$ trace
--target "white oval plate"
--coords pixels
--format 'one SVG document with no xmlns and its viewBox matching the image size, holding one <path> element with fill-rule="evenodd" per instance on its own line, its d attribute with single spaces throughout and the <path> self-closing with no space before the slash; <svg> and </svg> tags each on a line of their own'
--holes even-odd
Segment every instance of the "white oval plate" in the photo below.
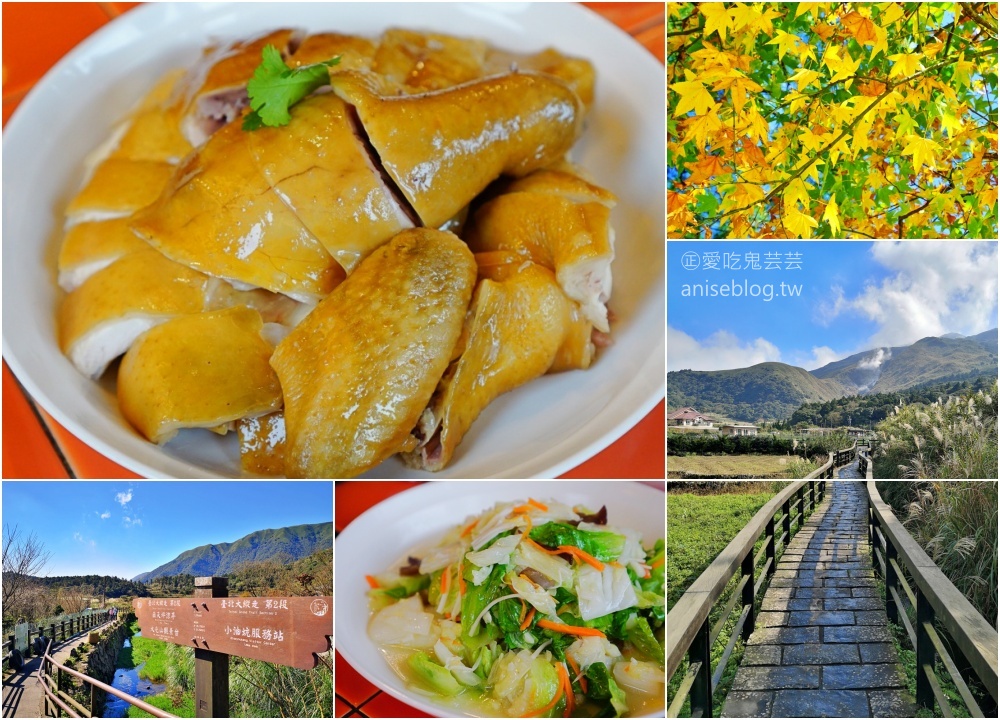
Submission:
<svg viewBox="0 0 1000 720">
<path fill-rule="evenodd" d="M 381 689 L 415 708 L 438 717 L 455 717 L 456 709 L 434 703 L 410 690 L 389 666 L 381 652 L 367 635 L 369 608 L 365 575 L 384 572 L 408 551 L 422 544 L 436 539 L 471 515 L 481 513 L 498 502 L 526 500 L 529 496 L 542 501 L 551 498 L 572 506 L 580 504 L 596 510 L 607 505 L 609 525 L 638 530 L 646 547 L 665 536 L 666 514 L 665 493 L 640 483 L 605 481 L 551 481 L 544 482 L 437 482 L 424 484 L 393 496 L 365 512 L 344 529 L 335 540 L 335 648 L 363 676 Z"/>
<path fill-rule="evenodd" d="M 81 181 L 83 157 L 107 137 L 112 126 L 165 70 L 191 65 L 211 39 L 245 37 L 283 26 L 376 35 L 390 25 L 483 37 L 497 46 L 530 52 L 549 46 L 590 59 L 598 70 L 597 101 L 586 132 L 572 155 L 621 200 L 612 217 L 618 239 L 612 307 L 619 320 L 614 326 L 615 346 L 602 352 L 592 369 L 544 377 L 497 399 L 471 428 L 449 468 L 433 477 L 553 477 L 590 458 L 633 427 L 664 396 L 665 356 L 664 209 L 664 67 L 629 36 L 584 8 L 564 3 L 505 3 L 490 4 L 342 3 L 152 4 L 130 11 L 93 34 L 56 64 L 23 101 L 3 131 L 3 356 L 29 393 L 68 430 L 115 462 L 148 477 L 240 477 L 239 451 L 235 436 L 219 437 L 203 431 L 185 431 L 163 448 L 148 443 L 132 430 L 118 410 L 113 379 L 95 384 L 77 372 L 57 348 L 55 312 L 63 294 L 56 285 L 56 257 L 63 209 Z M 429 478 L 430 474 L 408 469 L 392 458 L 363 477 Z"/>
</svg>

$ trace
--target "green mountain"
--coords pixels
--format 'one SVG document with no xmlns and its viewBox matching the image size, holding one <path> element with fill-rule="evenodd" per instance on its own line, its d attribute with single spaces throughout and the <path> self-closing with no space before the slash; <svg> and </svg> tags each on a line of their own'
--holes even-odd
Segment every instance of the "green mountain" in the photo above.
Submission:
<svg viewBox="0 0 1000 720">
<path fill-rule="evenodd" d="M 138 575 L 133 580 L 144 582 L 155 578 L 186 573 L 194 576 L 227 575 L 243 562 L 265 560 L 278 556 L 297 560 L 325 548 L 333 548 L 333 526 L 331 522 L 256 531 L 231 543 L 210 544 L 187 550 L 172 560 L 149 572 Z"/>
<path fill-rule="evenodd" d="M 667 382 L 668 411 L 689 405 L 703 413 L 746 421 L 787 419 L 803 403 L 820 403 L 851 395 L 893 392 L 937 382 L 968 380 L 983 375 L 997 375 L 997 328 L 969 337 L 927 337 L 908 346 L 877 348 L 850 356 L 812 371 L 780 363 L 764 363 L 741 369 L 714 371 L 681 370 L 668 373 Z"/>
<path fill-rule="evenodd" d="M 822 402 L 843 396 L 847 391 L 840 383 L 815 377 L 802 368 L 776 362 L 765 362 L 743 369 L 712 371 L 681 370 L 668 373 L 667 382 L 668 410 L 691 405 L 703 413 L 751 422 L 761 419 L 786 418 L 804 402 Z"/>
</svg>

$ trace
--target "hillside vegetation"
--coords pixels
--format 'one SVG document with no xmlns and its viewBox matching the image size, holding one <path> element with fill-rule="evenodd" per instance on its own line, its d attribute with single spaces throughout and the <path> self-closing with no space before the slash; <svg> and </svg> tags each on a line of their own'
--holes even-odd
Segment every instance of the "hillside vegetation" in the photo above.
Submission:
<svg viewBox="0 0 1000 720">
<path fill-rule="evenodd" d="M 266 560 L 279 557 L 296 560 L 333 545 L 333 522 L 314 524 L 306 524 L 277 529 L 262 530 L 251 533 L 234 542 L 204 545 L 184 552 L 172 560 L 147 573 L 137 576 L 135 580 L 144 581 L 170 575 L 189 574 L 195 576 L 228 575 L 243 563 Z"/>
<path fill-rule="evenodd" d="M 816 378 L 804 369 L 776 362 L 768 362 L 741 369 L 714 371 L 681 370 L 668 373 L 668 401 L 670 410 L 690 405 L 709 415 L 721 415 L 748 422 L 755 422 L 759 419 L 782 419 L 788 417 L 804 402 L 830 400 L 844 395 L 848 391 L 836 381 Z"/>
</svg>

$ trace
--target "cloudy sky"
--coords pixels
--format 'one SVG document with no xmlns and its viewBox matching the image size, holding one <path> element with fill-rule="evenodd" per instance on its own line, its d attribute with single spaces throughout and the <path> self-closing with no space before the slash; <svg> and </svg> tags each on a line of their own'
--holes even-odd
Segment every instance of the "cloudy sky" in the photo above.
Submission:
<svg viewBox="0 0 1000 720">
<path fill-rule="evenodd" d="M 690 369 L 711 370 L 745 367 L 765 361 L 778 361 L 812 369 L 854 353 L 875 348 L 908 345 L 924 337 L 953 333 L 972 335 L 997 327 L 998 270 L 997 242 L 951 241 L 890 242 L 733 241 L 671 242 L 668 247 L 668 370 Z"/>
<path fill-rule="evenodd" d="M 211 543 L 232 542 L 254 531 L 310 523 L 332 522 L 332 484 L 328 482 L 259 481 L 231 481 L 211 482 L 189 481 L 156 482 L 84 481 L 3 481 L 2 506 L 4 528 L 16 526 L 23 538 L 33 533 L 51 555 L 40 576 L 97 574 L 131 578 L 169 561 L 185 550 Z"/>
</svg>

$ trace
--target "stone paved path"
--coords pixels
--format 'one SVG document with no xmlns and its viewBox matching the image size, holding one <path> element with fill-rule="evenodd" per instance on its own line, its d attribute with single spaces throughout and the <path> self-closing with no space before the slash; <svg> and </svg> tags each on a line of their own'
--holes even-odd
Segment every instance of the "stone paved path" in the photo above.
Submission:
<svg viewBox="0 0 1000 720">
<path fill-rule="evenodd" d="M 875 585 L 868 545 L 865 490 L 860 482 L 828 480 L 826 500 L 797 533 L 782 556 L 764 598 L 757 622 L 722 712 L 722 717 L 912 717 L 916 713 L 912 698 L 903 688 L 905 682 L 887 627 L 887 618 Z"/>
<path fill-rule="evenodd" d="M 853 462 L 840 468 L 837 472 L 837 478 L 862 478 L 859 465 L 860 461 L 857 457 Z"/>
</svg>

